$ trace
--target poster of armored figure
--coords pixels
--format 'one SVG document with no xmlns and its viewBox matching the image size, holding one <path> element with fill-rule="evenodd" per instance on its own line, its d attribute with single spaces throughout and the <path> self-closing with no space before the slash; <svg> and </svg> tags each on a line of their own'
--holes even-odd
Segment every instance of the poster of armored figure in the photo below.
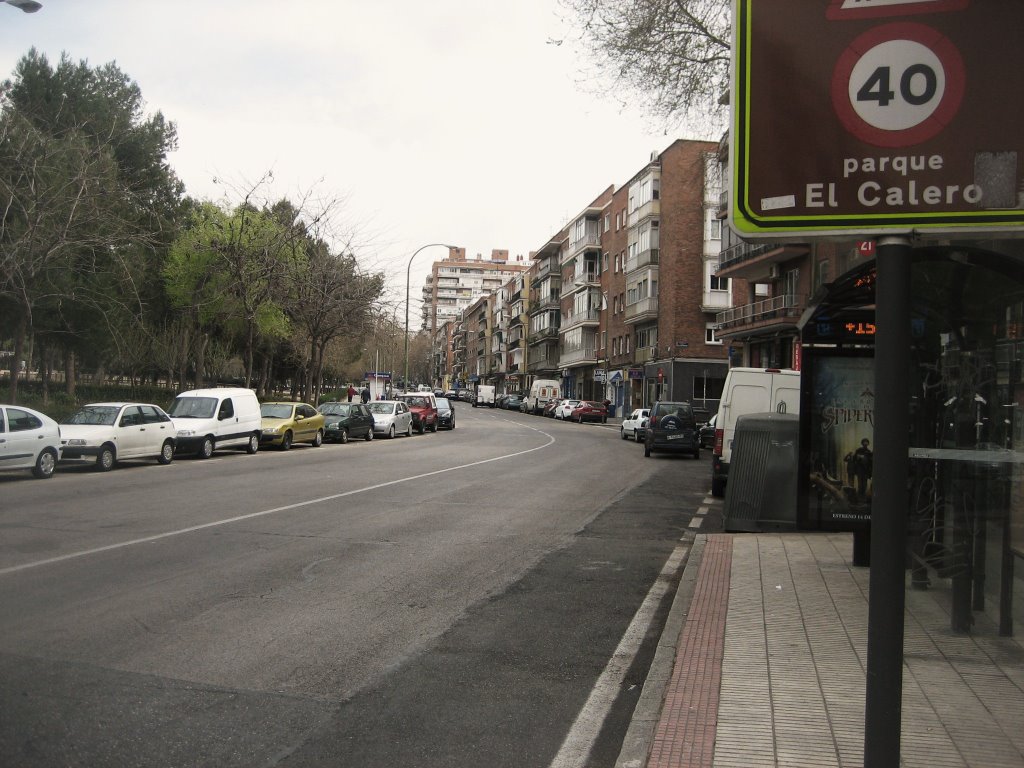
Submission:
<svg viewBox="0 0 1024 768">
<path fill-rule="evenodd" d="M 874 414 L 873 359 L 865 357 L 821 357 L 816 360 L 813 371 L 810 407 L 806 417 L 809 421 L 809 511 L 823 528 L 850 530 L 870 521 L 874 447 L 873 440 Z"/>
</svg>

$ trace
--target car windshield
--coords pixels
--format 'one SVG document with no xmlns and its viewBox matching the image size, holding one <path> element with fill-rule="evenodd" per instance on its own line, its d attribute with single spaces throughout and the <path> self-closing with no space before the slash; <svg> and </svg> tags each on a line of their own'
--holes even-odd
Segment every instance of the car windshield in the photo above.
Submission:
<svg viewBox="0 0 1024 768">
<path fill-rule="evenodd" d="M 102 425 L 111 426 L 115 424 L 120 408 L 117 406 L 86 406 L 69 416 L 61 422 L 62 424 L 89 425 Z"/>
<path fill-rule="evenodd" d="M 168 412 L 173 418 L 210 418 L 214 416 L 217 405 L 217 399 L 208 397 L 178 397 L 172 404 Z"/>
<path fill-rule="evenodd" d="M 368 407 L 371 412 L 377 414 L 392 414 L 394 409 L 394 403 L 382 401 L 376 401 L 368 403 Z"/>
<path fill-rule="evenodd" d="M 350 415 L 352 407 L 350 404 L 328 404 L 320 406 L 320 412 L 325 415 L 331 415 L 346 416 Z"/>
<path fill-rule="evenodd" d="M 403 400 L 411 407 L 427 408 L 429 405 L 427 398 L 423 397 L 404 397 Z"/>
<path fill-rule="evenodd" d="M 436 400 L 437 404 L 437 409 L 440 411 L 446 411 L 451 410 L 451 405 L 447 398 L 439 398 Z"/>
<path fill-rule="evenodd" d="M 289 404 L 266 403 L 261 405 L 261 417 L 265 418 L 280 419 L 287 419 L 292 417 L 293 406 Z"/>
</svg>

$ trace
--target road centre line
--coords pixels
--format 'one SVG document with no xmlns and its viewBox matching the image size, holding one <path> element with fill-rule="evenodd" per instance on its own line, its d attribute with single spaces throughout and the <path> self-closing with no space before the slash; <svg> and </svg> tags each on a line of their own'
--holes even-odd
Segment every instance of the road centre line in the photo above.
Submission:
<svg viewBox="0 0 1024 768">
<path fill-rule="evenodd" d="M 137 545 L 153 542 L 210 528 L 217 527 L 326 502 L 455 471 L 513 458 L 547 448 L 555 442 L 555 437 L 538 429 L 530 428 L 548 438 L 548 442 L 536 447 L 512 453 L 376 484 L 340 493 L 246 514 L 140 538 L 71 553 L 0 569 L 0 577 L 34 568 Z"/>
<path fill-rule="evenodd" d="M 688 541 L 678 545 L 669 557 L 623 636 L 566 737 L 559 751 L 549 768 L 584 768 L 605 720 L 621 690 L 622 684 L 654 619 L 658 607 L 672 584 L 674 576 L 682 565 L 690 547 Z"/>
</svg>

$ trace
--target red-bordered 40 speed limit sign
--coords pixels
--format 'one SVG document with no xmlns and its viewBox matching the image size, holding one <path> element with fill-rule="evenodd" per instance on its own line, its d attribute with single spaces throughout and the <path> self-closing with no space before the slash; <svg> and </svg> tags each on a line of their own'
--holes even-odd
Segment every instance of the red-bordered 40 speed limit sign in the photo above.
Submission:
<svg viewBox="0 0 1024 768">
<path fill-rule="evenodd" d="M 891 23 L 872 29 L 855 39 L 839 58 L 832 78 L 832 96 L 834 109 L 847 130 L 865 142 L 882 147 L 899 147 L 917 144 L 938 134 L 955 116 L 963 99 L 965 78 L 963 61 L 956 47 L 940 33 L 928 26 L 914 23 Z"/>
</svg>

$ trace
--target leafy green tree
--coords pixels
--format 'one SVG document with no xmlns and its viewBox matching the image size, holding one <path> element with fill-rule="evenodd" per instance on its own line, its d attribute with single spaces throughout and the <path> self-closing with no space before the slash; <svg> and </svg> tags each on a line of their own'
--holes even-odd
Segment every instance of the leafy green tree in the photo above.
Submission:
<svg viewBox="0 0 1024 768">
<path fill-rule="evenodd" d="M 231 212 L 207 201 L 195 212 L 191 225 L 181 233 L 172 246 L 163 271 L 168 295 L 173 305 L 185 311 L 197 340 L 194 349 L 198 384 L 204 372 L 205 352 L 211 339 L 219 335 L 236 339 L 244 360 L 246 387 L 252 383 L 254 351 L 259 340 L 266 338 L 281 338 L 287 335 L 290 324 L 277 299 L 283 294 L 288 267 L 284 259 L 289 236 L 271 216 L 244 203 Z"/>
<path fill-rule="evenodd" d="M 170 169 L 166 156 L 176 145 L 175 127 L 160 115 L 145 116 L 140 88 L 112 63 L 94 69 L 65 55 L 55 68 L 33 48 L 18 64 L 14 74 L 0 89 L 0 300 L 17 309 L 13 337 L 18 355 L 28 334 L 44 334 L 67 350 L 86 348 L 112 356 L 130 342 L 123 333 L 139 324 L 149 308 L 162 294 L 158 264 L 183 209 L 183 186 Z M 97 327 L 105 331 L 101 338 L 114 347 L 105 351 L 95 345 Z M 16 399 L 17 379 L 12 381 L 10 399 Z"/>
</svg>

